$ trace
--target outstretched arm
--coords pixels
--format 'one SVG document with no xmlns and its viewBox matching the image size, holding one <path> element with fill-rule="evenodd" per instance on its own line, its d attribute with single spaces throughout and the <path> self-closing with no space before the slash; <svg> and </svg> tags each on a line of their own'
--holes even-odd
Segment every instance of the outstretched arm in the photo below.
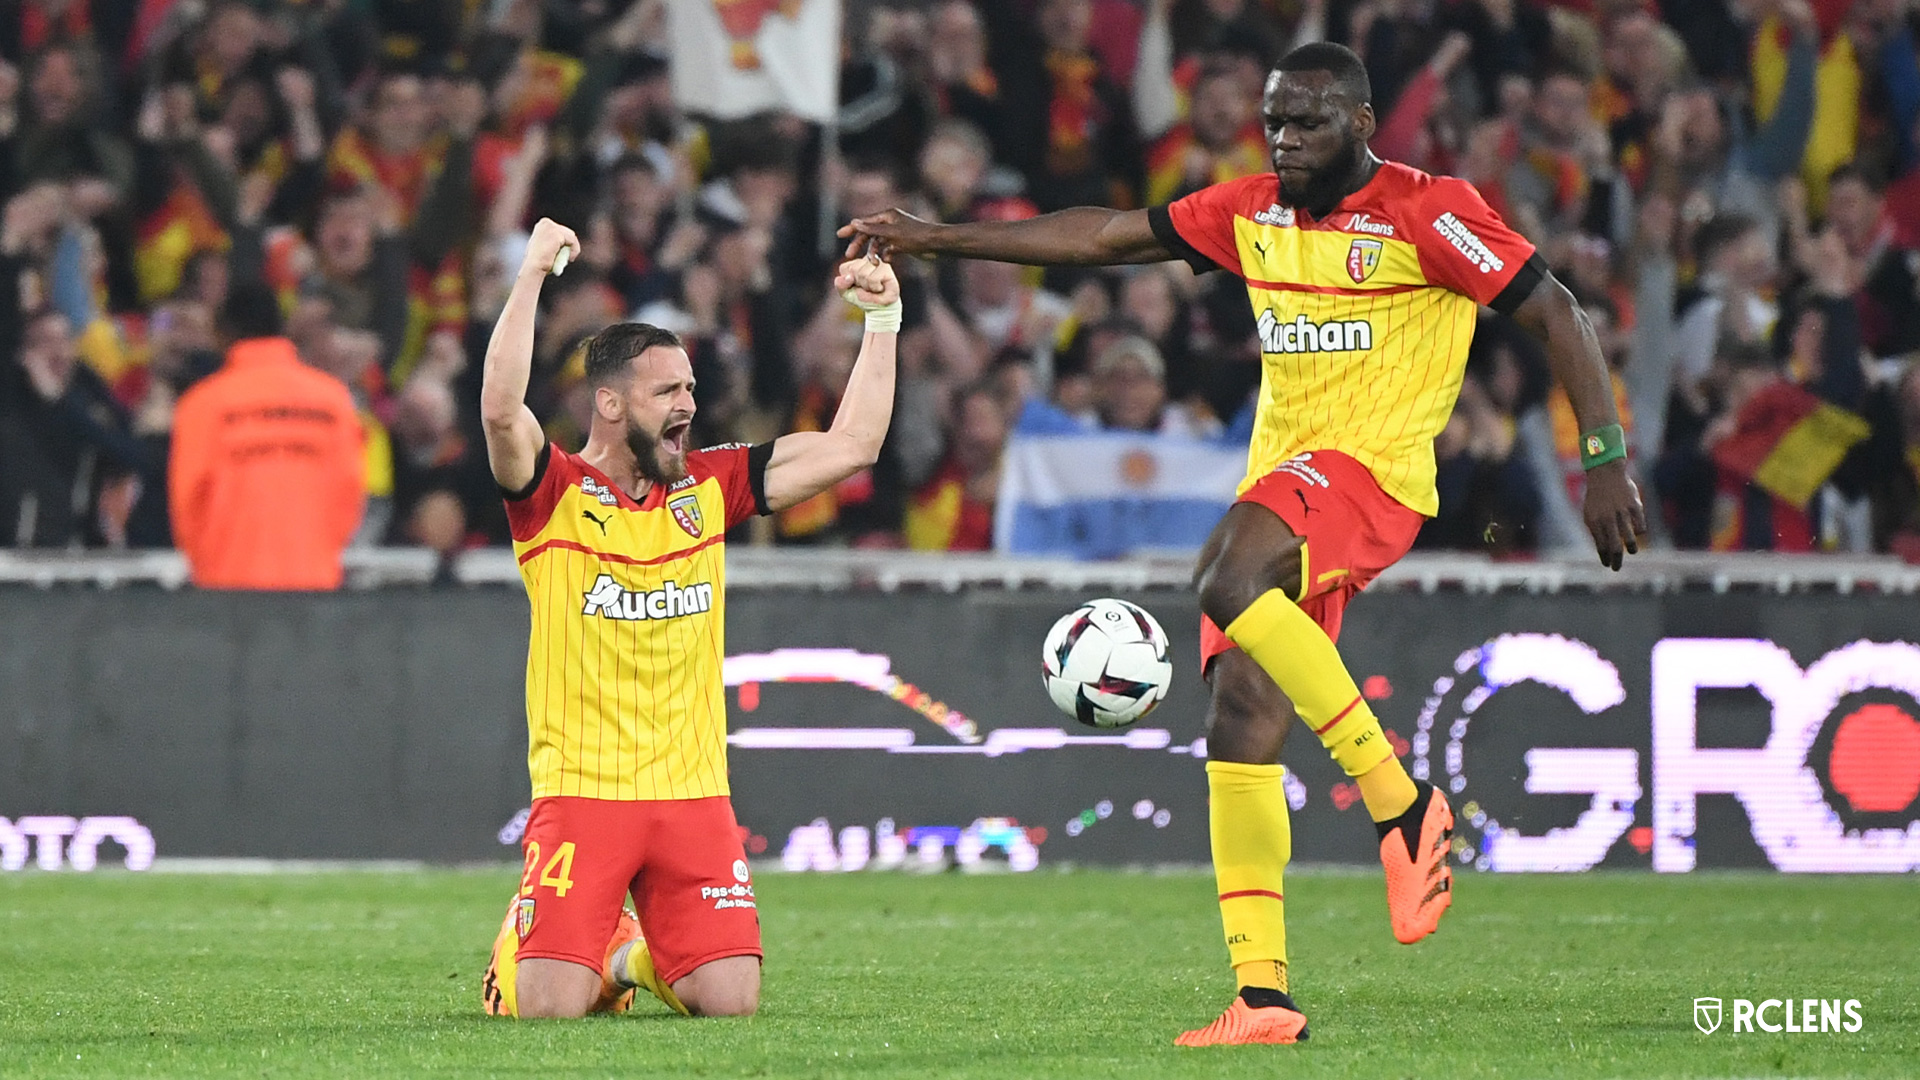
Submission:
<svg viewBox="0 0 1920 1080">
<path fill-rule="evenodd" d="M 867 326 L 861 348 L 832 423 L 826 432 L 796 432 L 775 439 L 763 482 L 768 510 L 779 511 L 799 503 L 876 463 L 889 426 L 895 394 L 896 353 L 900 315 L 899 286 L 892 267 L 872 256 L 844 263 L 834 283 L 850 301 L 867 312 Z"/>
<path fill-rule="evenodd" d="M 944 224 L 928 222 L 896 209 L 852 221 L 836 234 L 850 241 L 846 255 L 850 259 L 872 254 L 888 260 L 893 254 L 944 255 L 1035 265 L 1108 265 L 1162 262 L 1175 257 L 1153 233 L 1146 210 L 1121 211 L 1095 207 L 1076 207 L 1021 221 Z"/>
<path fill-rule="evenodd" d="M 1554 377 L 1564 387 L 1582 433 L 1614 428 L 1613 439 L 1618 439 L 1619 418 L 1608 370 L 1590 322 L 1569 291 L 1547 272 L 1512 315 L 1523 327 L 1545 342 Z M 1647 531 L 1645 512 L 1624 453 L 1612 460 L 1588 468 L 1583 516 L 1602 563 L 1615 571 L 1621 567 L 1625 553 L 1637 553 L 1637 537 Z"/>
<path fill-rule="evenodd" d="M 531 369 L 538 298 L 544 279 L 553 269 L 556 255 L 565 248 L 570 259 L 578 257 L 581 244 L 573 231 L 544 217 L 536 224 L 520 268 L 490 340 L 485 357 L 480 406 L 490 465 L 495 481 L 507 491 L 521 491 L 533 480 L 538 455 L 546 443 L 542 427 L 525 402 Z"/>
</svg>

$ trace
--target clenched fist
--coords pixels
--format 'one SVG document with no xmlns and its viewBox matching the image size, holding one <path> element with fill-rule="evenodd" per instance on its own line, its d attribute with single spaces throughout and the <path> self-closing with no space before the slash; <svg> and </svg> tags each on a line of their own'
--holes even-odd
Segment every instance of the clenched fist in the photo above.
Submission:
<svg viewBox="0 0 1920 1080">
<path fill-rule="evenodd" d="M 570 261 L 577 258 L 581 251 L 581 242 L 574 231 L 548 218 L 541 218 L 534 227 L 520 269 L 520 275 L 544 275 L 552 272 L 556 255 L 565 248 Z"/>
<path fill-rule="evenodd" d="M 900 286 L 892 266 L 872 254 L 862 258 L 850 260 L 842 264 L 834 281 L 834 287 L 853 304 L 863 310 L 874 310 L 894 304 L 900 300 Z"/>
</svg>

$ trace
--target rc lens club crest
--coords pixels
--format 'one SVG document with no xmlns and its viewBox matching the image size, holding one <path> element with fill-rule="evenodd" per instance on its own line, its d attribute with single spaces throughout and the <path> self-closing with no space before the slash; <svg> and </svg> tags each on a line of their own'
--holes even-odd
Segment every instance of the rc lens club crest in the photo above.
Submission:
<svg viewBox="0 0 1920 1080">
<path fill-rule="evenodd" d="M 1350 278 L 1357 284 L 1363 283 L 1370 278 L 1378 267 L 1383 249 L 1383 242 L 1374 239 L 1360 238 L 1352 241 L 1347 258 L 1347 268 Z"/>
<path fill-rule="evenodd" d="M 690 493 L 671 500 L 668 505 L 675 520 L 686 533 L 695 538 L 699 538 L 703 531 L 703 521 L 697 495 Z"/>
</svg>

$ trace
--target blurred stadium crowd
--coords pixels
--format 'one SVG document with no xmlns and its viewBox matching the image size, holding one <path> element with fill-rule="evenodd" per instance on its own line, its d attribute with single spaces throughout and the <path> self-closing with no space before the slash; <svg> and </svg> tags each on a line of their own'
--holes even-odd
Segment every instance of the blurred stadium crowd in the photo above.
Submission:
<svg viewBox="0 0 1920 1080">
<path fill-rule="evenodd" d="M 1906 0 L 925 0 L 848 0 L 836 139 L 789 115 L 710 123 L 672 96 L 664 0 L 14 0 L 0 19 L 0 545 L 55 548 L 171 545 L 167 474 L 176 399 L 222 362 L 219 314 L 235 283 L 266 282 L 278 296 L 300 358 L 350 386 L 366 429 L 367 508 L 356 542 L 457 548 L 507 542 L 477 423 L 479 362 L 533 219 L 549 215 L 582 233 L 583 259 L 546 288 L 530 402 L 557 443 L 582 443 L 588 407 L 579 343 L 609 321 L 636 317 L 683 333 L 699 378 L 701 445 L 826 425 L 858 344 L 859 322 L 827 288 L 834 224 L 894 205 L 940 220 L 1016 218 L 1080 203 L 1141 207 L 1268 167 L 1258 115 L 1264 71 L 1292 44 L 1326 38 L 1354 46 L 1373 75 L 1379 155 L 1471 180 L 1579 295 L 1609 360 L 1662 542 L 1684 549 L 1899 551 L 1920 562 L 1920 23 Z M 1231 440 L 1260 374 L 1252 317 L 1237 281 L 1172 264 L 1121 271 L 1038 271 L 976 261 L 909 264 L 899 406 L 883 461 L 867 474 L 754 528 L 756 542 L 987 548 L 1003 451 L 1037 401 L 1085 426 Z M 1481 324 L 1459 408 L 1437 444 L 1443 506 L 1420 545 L 1515 555 L 1579 543 L 1576 425 L 1535 344 L 1491 314 Z"/>
</svg>

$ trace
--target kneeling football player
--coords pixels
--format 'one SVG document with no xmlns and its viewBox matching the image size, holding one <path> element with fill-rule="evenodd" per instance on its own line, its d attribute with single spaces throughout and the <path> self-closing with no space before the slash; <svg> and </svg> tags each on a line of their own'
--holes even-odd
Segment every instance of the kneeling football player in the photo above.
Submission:
<svg viewBox="0 0 1920 1080">
<path fill-rule="evenodd" d="M 636 322 L 610 325 L 587 344 L 585 370 L 594 397 L 590 434 L 578 455 L 550 444 L 526 403 L 539 290 L 580 248 L 574 232 L 544 218 L 537 226 L 486 353 L 481 406 L 491 470 L 502 490 L 532 616 L 526 683 L 533 805 L 523 844 L 525 870 L 501 928 L 482 988 L 487 1012 L 528 1018 L 625 1010 L 640 987 L 685 1015 L 751 1015 L 759 1001 L 761 942 L 752 882 L 729 797 L 723 676 L 724 534 L 742 520 L 797 504 L 875 464 L 890 422 L 901 306 L 894 271 L 875 257 L 845 262 L 834 283 L 865 316 L 865 335 L 829 430 L 793 433 L 766 444 L 689 448 L 696 389 L 687 353 L 673 332 Z"/>
</svg>

